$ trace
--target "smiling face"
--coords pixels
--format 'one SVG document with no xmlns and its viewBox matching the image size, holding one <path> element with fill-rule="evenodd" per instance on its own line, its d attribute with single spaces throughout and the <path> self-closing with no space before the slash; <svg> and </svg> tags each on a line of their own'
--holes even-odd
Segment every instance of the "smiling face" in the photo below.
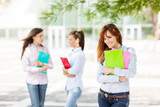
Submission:
<svg viewBox="0 0 160 107">
<path fill-rule="evenodd" d="M 117 49 L 120 48 L 120 44 L 117 42 L 117 38 L 113 35 L 107 30 L 104 34 L 104 42 L 109 48 L 113 48 Z"/>
<path fill-rule="evenodd" d="M 38 33 L 37 35 L 33 36 L 33 43 L 37 44 L 38 45 L 42 44 L 43 43 L 43 39 L 44 35 L 43 37 L 43 32 Z"/>
<path fill-rule="evenodd" d="M 79 39 L 75 39 L 73 35 L 69 35 L 68 42 L 70 46 L 74 48 L 79 47 L 78 42 L 79 44 Z"/>
</svg>

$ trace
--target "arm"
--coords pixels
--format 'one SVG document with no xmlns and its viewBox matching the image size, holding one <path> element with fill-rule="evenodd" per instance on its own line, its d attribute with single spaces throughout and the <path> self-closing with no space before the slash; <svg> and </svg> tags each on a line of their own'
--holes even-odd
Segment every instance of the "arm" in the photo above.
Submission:
<svg viewBox="0 0 160 107">
<path fill-rule="evenodd" d="M 63 68 L 62 71 L 63 69 L 63 74 L 67 76 L 68 77 L 75 77 L 75 75 L 72 75 L 68 73 L 68 69 Z"/>
<path fill-rule="evenodd" d="M 68 69 L 68 73 L 74 75 L 76 75 L 80 69 L 82 67 L 85 60 L 82 55 L 77 55 L 74 61 L 74 63 L 72 67 Z"/>
<path fill-rule="evenodd" d="M 75 75 L 65 74 L 67 77 L 71 77 L 71 78 L 75 77 Z"/>
<path fill-rule="evenodd" d="M 105 75 L 103 72 L 103 66 L 99 63 L 98 69 L 97 72 L 97 81 L 100 83 L 107 83 L 107 82 L 111 83 L 115 82 L 119 82 L 119 77 L 114 75 Z"/>
<path fill-rule="evenodd" d="M 23 56 L 22 61 L 22 63 L 24 71 L 29 72 L 39 72 L 40 69 L 35 66 L 31 66 L 29 62 L 29 51 L 30 53 L 29 49 L 26 48 L 26 49 Z"/>
</svg>

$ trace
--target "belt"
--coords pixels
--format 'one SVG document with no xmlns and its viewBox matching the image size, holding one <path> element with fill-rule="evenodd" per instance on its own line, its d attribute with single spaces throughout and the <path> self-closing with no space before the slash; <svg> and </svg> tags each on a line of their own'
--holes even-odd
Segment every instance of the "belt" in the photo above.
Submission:
<svg viewBox="0 0 160 107">
<path fill-rule="evenodd" d="M 128 95 L 110 95 L 105 93 L 101 91 L 99 93 L 107 98 L 125 98 L 130 96 Z"/>
</svg>

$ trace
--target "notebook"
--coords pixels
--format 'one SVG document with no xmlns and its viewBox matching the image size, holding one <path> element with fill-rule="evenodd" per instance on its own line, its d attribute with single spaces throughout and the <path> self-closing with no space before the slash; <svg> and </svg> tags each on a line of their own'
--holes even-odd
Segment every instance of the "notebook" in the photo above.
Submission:
<svg viewBox="0 0 160 107">
<path fill-rule="evenodd" d="M 42 51 L 39 51 L 39 55 L 37 60 L 43 63 L 48 64 L 49 58 L 50 58 L 50 54 L 46 53 Z M 39 71 L 42 73 L 47 74 L 47 72 L 45 71 Z M 39 67 L 43 67 L 41 66 L 36 66 Z"/>
<path fill-rule="evenodd" d="M 71 68 L 70 64 L 67 58 L 62 57 L 60 58 L 65 68 L 67 69 Z"/>
<path fill-rule="evenodd" d="M 107 51 L 104 51 L 105 61 L 105 66 L 110 67 L 108 68 L 113 68 L 118 67 L 124 69 L 124 63 L 123 54 L 123 50 L 111 50 Z M 108 74 L 111 75 L 115 75 L 112 73 Z"/>
</svg>

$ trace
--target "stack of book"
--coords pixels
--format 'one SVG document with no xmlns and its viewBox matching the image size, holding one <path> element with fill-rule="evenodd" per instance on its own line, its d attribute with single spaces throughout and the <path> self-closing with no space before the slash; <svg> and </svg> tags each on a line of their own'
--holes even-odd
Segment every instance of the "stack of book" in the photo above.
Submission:
<svg viewBox="0 0 160 107">
<path fill-rule="evenodd" d="M 126 51 L 113 49 L 112 50 L 106 51 L 104 51 L 105 61 L 105 66 L 110 67 L 108 68 L 113 68 L 118 67 L 122 69 L 128 69 L 129 62 L 131 54 L 131 53 Z M 111 75 L 115 75 L 112 73 L 108 74 Z"/>
</svg>

